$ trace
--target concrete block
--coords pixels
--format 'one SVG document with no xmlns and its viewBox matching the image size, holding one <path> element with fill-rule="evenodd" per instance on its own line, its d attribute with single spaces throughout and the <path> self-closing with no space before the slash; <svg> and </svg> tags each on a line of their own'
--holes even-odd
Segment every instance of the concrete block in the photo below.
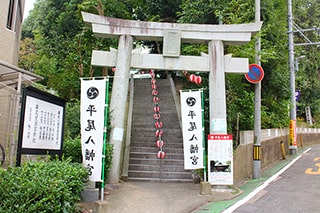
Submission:
<svg viewBox="0 0 320 213">
<path fill-rule="evenodd" d="M 85 189 L 85 190 L 81 192 L 81 198 L 82 202 L 89 203 L 94 202 L 98 200 L 99 200 L 99 189 L 92 188 L 89 188 Z"/>
<path fill-rule="evenodd" d="M 97 201 L 93 203 L 95 204 L 94 211 L 92 212 L 97 213 L 105 213 L 107 212 L 108 202 L 106 201 Z"/>
<path fill-rule="evenodd" d="M 211 184 L 208 182 L 201 182 L 200 185 L 200 194 L 203 195 L 211 195 L 212 193 Z"/>
</svg>

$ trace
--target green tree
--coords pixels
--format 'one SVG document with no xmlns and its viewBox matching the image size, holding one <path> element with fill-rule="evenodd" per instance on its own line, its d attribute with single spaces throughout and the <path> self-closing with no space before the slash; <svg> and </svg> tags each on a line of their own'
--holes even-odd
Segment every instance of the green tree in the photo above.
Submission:
<svg viewBox="0 0 320 213">
<path fill-rule="evenodd" d="M 320 63 L 319 47 L 316 43 L 320 42 L 320 15 L 319 2 L 315 0 L 299 0 L 293 2 L 294 32 L 295 53 L 296 71 L 296 89 L 300 91 L 300 98 L 297 103 L 297 115 L 301 120 L 305 120 L 305 107 L 310 106 L 314 119 L 319 127 L 319 121 L 320 104 L 319 106 L 320 77 L 319 73 Z"/>
<path fill-rule="evenodd" d="M 259 34 L 262 46 L 260 54 L 262 59 L 262 66 L 265 71 L 265 77 L 262 82 L 262 128 L 277 127 L 287 125 L 288 117 L 287 107 L 290 96 L 289 89 L 289 76 L 287 70 L 287 40 L 286 17 L 285 2 L 278 0 L 266 0 L 261 3 L 261 18 L 263 22 L 262 30 Z M 180 18 L 179 22 L 198 23 L 212 23 L 237 24 L 254 22 L 255 1 L 248 1 L 243 0 L 237 1 L 233 0 L 229 1 L 205 1 L 201 0 L 193 1 L 184 0 L 181 4 L 182 11 L 179 11 Z M 237 116 L 240 115 L 240 130 L 248 130 L 253 129 L 254 113 L 254 86 L 247 82 L 243 75 L 226 75 L 227 102 L 227 111 L 229 130 L 235 132 L 237 121 Z M 249 58 L 250 63 L 254 63 L 255 53 L 255 40 L 253 39 L 247 45 L 237 46 L 225 46 L 225 54 L 231 53 L 235 57 L 242 57 Z"/>
</svg>

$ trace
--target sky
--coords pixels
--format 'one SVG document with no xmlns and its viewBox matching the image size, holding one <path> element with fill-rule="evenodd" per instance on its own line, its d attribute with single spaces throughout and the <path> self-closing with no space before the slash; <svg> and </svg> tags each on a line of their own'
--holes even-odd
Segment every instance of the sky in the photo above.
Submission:
<svg viewBox="0 0 320 213">
<path fill-rule="evenodd" d="M 36 0 L 25 0 L 24 16 L 23 18 L 25 19 L 28 15 L 30 10 L 33 9 L 33 6 Z"/>
</svg>

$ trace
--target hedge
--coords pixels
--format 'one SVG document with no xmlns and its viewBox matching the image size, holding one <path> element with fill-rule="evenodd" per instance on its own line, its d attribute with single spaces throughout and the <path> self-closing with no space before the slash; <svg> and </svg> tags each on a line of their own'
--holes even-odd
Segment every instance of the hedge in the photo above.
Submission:
<svg viewBox="0 0 320 213">
<path fill-rule="evenodd" d="M 45 162 L 28 162 L 20 167 L 10 167 L 6 170 L 0 168 L 0 213 L 15 212 L 38 212 L 36 213 L 47 212 L 57 213 L 76 212 L 81 210 L 77 208 L 76 202 L 80 201 L 80 195 L 87 181 L 88 175 L 87 169 L 78 163 L 72 163 L 67 160 L 61 161 L 57 160 Z"/>
</svg>

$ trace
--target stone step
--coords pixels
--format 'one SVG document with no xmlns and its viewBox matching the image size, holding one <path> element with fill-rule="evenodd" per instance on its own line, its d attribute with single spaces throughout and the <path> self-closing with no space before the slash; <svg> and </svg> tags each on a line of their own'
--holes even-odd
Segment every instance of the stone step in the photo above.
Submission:
<svg viewBox="0 0 320 213">
<path fill-rule="evenodd" d="M 153 123 L 147 125 L 143 123 L 137 124 L 136 123 L 133 127 L 132 125 L 132 131 L 134 131 L 138 132 L 138 133 L 143 131 L 154 132 L 156 131 L 155 122 L 151 122 Z M 173 130 L 174 132 L 174 129 L 180 128 L 180 124 L 178 123 L 169 122 L 161 120 L 162 124 L 162 128 L 160 128 L 164 130 L 168 133 L 169 132 L 174 134 L 175 133 L 170 130 Z M 171 131 L 168 131 L 169 130 Z"/>
<path fill-rule="evenodd" d="M 129 163 L 129 168 L 131 164 L 135 164 L 150 165 L 168 165 L 173 166 L 171 165 L 184 167 L 184 160 L 182 159 L 165 159 L 167 158 L 162 159 L 158 159 L 155 152 L 154 157 L 155 158 L 148 158 L 150 159 L 144 158 L 130 158 Z"/>
<path fill-rule="evenodd" d="M 140 135 L 138 133 L 132 137 L 131 138 L 131 144 L 144 142 L 148 143 L 157 141 L 160 138 L 156 136 L 155 130 L 150 136 Z M 168 131 L 163 130 L 163 135 L 160 137 L 165 141 L 163 142 L 170 143 L 181 143 L 182 145 L 182 136 L 180 135 L 175 135 L 172 133 L 171 133 Z"/>
<path fill-rule="evenodd" d="M 131 181 L 135 181 L 148 182 L 146 181 L 153 182 L 171 182 L 178 183 L 176 182 L 185 183 L 189 183 L 193 182 L 193 180 L 189 178 L 188 179 L 184 179 L 176 178 L 178 179 L 169 178 L 171 179 L 157 178 L 145 178 L 133 177 L 129 177 L 128 180 Z"/>
<path fill-rule="evenodd" d="M 131 152 L 130 154 L 130 158 L 143 159 L 153 159 L 157 154 L 159 150 L 158 148 L 155 152 Z M 183 153 L 176 153 L 168 152 L 166 149 L 166 155 L 165 157 L 168 161 L 168 159 L 172 159 L 183 160 Z"/>
<path fill-rule="evenodd" d="M 154 127 L 133 127 L 136 125 L 133 125 L 132 130 L 133 132 L 134 130 L 133 134 L 138 133 L 139 135 L 143 135 L 154 136 L 154 134 L 156 130 L 156 128 Z M 171 128 L 169 129 L 166 127 L 165 129 L 164 127 L 161 129 L 165 130 L 164 133 L 164 134 L 167 133 L 178 135 L 182 135 L 182 131 L 179 127 L 179 129 L 175 129 Z"/>
<path fill-rule="evenodd" d="M 189 173 L 190 171 L 182 169 L 184 168 L 180 166 L 164 165 L 147 165 L 135 164 L 131 164 L 129 168 L 129 170 L 134 171 L 154 171 L 159 172 L 161 170 L 163 172 L 185 172 Z"/>
<path fill-rule="evenodd" d="M 155 136 L 155 134 L 153 134 L 150 136 L 136 135 L 132 137 L 131 138 L 131 146 L 138 144 L 140 145 L 144 143 L 147 145 L 151 143 L 153 144 L 154 143 L 158 140 L 160 139 L 160 138 Z M 182 136 L 169 134 L 169 133 L 164 131 L 164 132 L 161 138 L 164 141 L 165 144 L 173 144 L 171 145 L 181 144 L 182 146 Z"/>
<path fill-rule="evenodd" d="M 154 146 L 150 147 L 133 146 L 130 147 L 130 152 L 133 153 L 146 153 L 144 152 L 151 153 L 157 153 L 159 149 L 159 148 L 155 146 L 155 144 L 154 142 Z M 183 154 L 183 150 L 180 148 L 182 147 L 176 148 L 170 146 L 166 146 L 166 143 L 163 148 L 163 150 L 167 153 Z"/>
<path fill-rule="evenodd" d="M 190 172 L 173 172 L 155 171 L 139 171 L 129 170 L 128 173 L 129 177 L 144 178 L 150 178 L 169 179 L 188 179 L 192 180 L 192 173 Z"/>
<path fill-rule="evenodd" d="M 181 149 L 181 151 L 179 151 L 179 153 L 182 152 L 183 148 L 183 144 L 179 143 L 168 143 L 164 142 L 164 146 L 163 149 L 167 152 L 169 152 L 170 149 L 174 149 L 172 150 L 178 152 L 178 149 Z M 146 143 L 140 143 L 130 144 L 131 148 L 141 148 L 139 147 L 148 148 L 155 148 L 157 151 L 158 149 L 156 146 L 156 141 L 152 142 Z"/>
</svg>

